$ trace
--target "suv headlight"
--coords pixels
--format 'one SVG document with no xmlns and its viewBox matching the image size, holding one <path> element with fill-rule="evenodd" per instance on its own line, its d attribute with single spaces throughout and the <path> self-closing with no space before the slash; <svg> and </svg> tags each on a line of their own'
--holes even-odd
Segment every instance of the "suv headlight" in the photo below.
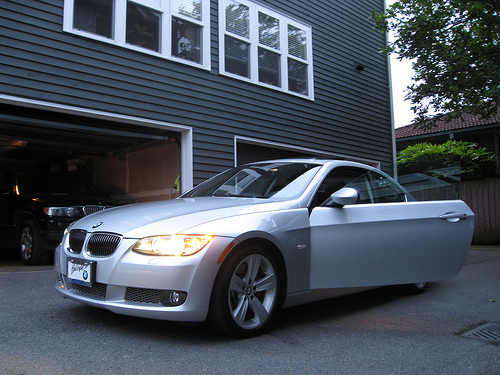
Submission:
<svg viewBox="0 0 500 375">
<path fill-rule="evenodd" d="M 44 207 L 44 212 L 47 216 L 52 217 L 64 217 L 75 218 L 83 216 L 83 213 L 80 207 Z"/>
<path fill-rule="evenodd" d="M 208 235 L 165 235 L 163 236 L 157 236 L 147 237 L 140 240 L 133 246 L 132 251 L 142 254 L 148 255 L 167 256 L 187 256 L 195 254 L 201 250 L 212 240 L 214 236 Z"/>
</svg>

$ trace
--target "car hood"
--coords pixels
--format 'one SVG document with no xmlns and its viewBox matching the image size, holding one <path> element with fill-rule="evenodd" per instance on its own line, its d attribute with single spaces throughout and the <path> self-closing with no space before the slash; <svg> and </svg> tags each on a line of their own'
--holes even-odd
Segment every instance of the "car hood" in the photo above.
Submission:
<svg viewBox="0 0 500 375">
<path fill-rule="evenodd" d="M 73 206 L 96 205 L 109 205 L 113 206 L 121 204 L 119 202 L 109 197 L 100 196 L 81 193 L 24 193 L 20 196 L 23 200 L 37 202 L 41 203 L 45 206 L 53 205 L 64 206 Z"/>
<path fill-rule="evenodd" d="M 290 208 L 296 203 L 289 201 L 274 201 L 266 199 L 227 197 L 198 197 L 196 198 L 181 198 L 165 201 L 135 204 L 113 208 L 82 218 L 73 225 L 72 229 L 82 229 L 90 232 L 101 231 L 118 233 L 127 238 L 141 238 L 146 236 L 164 234 L 189 233 L 185 231 L 200 224 L 223 218 L 239 215 Z"/>
</svg>

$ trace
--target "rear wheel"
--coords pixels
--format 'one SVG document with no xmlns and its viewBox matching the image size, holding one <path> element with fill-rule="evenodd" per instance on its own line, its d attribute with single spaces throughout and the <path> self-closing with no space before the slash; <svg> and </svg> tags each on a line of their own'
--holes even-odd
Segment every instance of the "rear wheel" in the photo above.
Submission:
<svg viewBox="0 0 500 375">
<path fill-rule="evenodd" d="M 255 246 L 249 246 L 239 250 L 235 249 L 228 260 L 223 264 L 214 284 L 210 305 L 209 322 L 214 329 L 229 336 L 238 337 L 250 337 L 262 333 L 268 326 L 277 310 L 281 307 L 283 292 L 283 282 L 279 266 L 268 250 Z"/>
<path fill-rule="evenodd" d="M 41 235 L 38 226 L 34 220 L 25 220 L 21 226 L 19 241 L 19 246 L 21 258 L 24 264 L 29 265 L 45 264 L 47 262 L 49 254 L 43 247 Z"/>
<path fill-rule="evenodd" d="M 429 284 L 428 282 L 420 282 L 416 283 L 410 284 L 405 285 L 405 288 L 408 293 L 413 294 L 419 294 L 425 292 Z"/>
</svg>

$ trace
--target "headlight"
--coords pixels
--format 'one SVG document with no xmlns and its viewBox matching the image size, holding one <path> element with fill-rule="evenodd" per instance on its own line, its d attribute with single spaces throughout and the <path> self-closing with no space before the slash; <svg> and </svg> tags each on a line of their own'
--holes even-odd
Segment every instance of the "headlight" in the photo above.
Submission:
<svg viewBox="0 0 500 375">
<path fill-rule="evenodd" d="M 67 217 L 74 218 L 83 216 L 83 213 L 79 207 L 44 207 L 44 212 L 47 216 L 52 217 Z"/>
<path fill-rule="evenodd" d="M 132 251 L 139 253 L 148 255 L 169 256 L 187 256 L 195 254 L 204 248 L 214 237 L 210 235 L 171 235 L 167 236 L 159 236 L 147 237 L 140 240 L 133 246 Z"/>
</svg>

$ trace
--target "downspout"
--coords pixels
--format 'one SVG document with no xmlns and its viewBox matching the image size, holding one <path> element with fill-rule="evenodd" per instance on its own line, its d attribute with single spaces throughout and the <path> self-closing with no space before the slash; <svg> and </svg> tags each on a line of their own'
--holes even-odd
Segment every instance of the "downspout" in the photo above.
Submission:
<svg viewBox="0 0 500 375">
<path fill-rule="evenodd" d="M 393 175 L 395 180 L 398 181 L 397 160 L 396 144 L 395 133 L 394 105 L 393 95 L 392 76 L 391 60 L 390 53 L 387 57 L 388 70 L 389 86 L 390 108 L 391 118 L 390 122 L 391 122 L 392 149 L 393 167 Z M 386 42 L 387 46 L 389 42 L 389 32 L 385 32 Z M 384 12 L 387 8 L 387 0 L 384 0 Z"/>
</svg>

